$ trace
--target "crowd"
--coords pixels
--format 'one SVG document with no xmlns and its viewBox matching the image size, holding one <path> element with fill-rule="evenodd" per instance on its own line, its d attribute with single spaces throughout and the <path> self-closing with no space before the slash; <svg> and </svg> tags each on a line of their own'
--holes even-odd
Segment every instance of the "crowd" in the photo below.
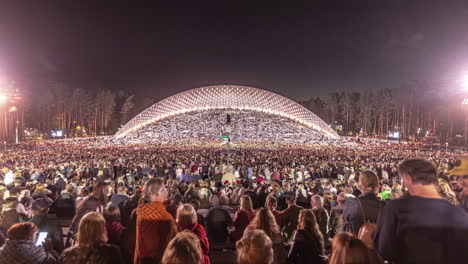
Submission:
<svg viewBox="0 0 468 264">
<path fill-rule="evenodd" d="M 281 263 L 406 263 L 460 263 L 468 257 L 468 158 L 456 151 L 429 147 L 418 143 L 398 144 L 376 140 L 357 141 L 334 145 L 319 144 L 315 146 L 278 148 L 257 147 L 227 150 L 219 148 L 185 146 L 163 147 L 149 144 L 117 145 L 105 138 L 22 143 L 2 153 L 0 159 L 0 205 L 0 263 L 162 263 L 166 264 L 187 263 Z M 46 240 L 37 242 L 38 234 L 46 234 Z"/>
<path fill-rule="evenodd" d="M 120 144 L 152 144 L 156 143 L 161 144 L 166 144 L 175 141 L 185 144 L 195 145 L 201 141 L 212 141 L 218 144 L 223 141 L 222 134 L 229 134 L 232 141 L 239 144 L 266 141 L 276 144 L 306 143 L 322 141 L 322 135 L 316 132 L 286 118 L 279 116 L 260 112 L 244 110 L 211 110 L 207 111 L 191 112 L 170 117 L 149 125 L 144 128 L 129 134 L 124 137 L 114 140 Z M 229 123 L 230 131 L 227 131 L 226 121 L 228 112 L 230 117 Z"/>
</svg>

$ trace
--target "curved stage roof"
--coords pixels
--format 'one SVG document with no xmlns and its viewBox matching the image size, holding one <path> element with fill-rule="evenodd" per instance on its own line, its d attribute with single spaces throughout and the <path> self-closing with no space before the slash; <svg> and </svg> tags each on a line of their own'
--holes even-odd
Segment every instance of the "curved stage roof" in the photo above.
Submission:
<svg viewBox="0 0 468 264">
<path fill-rule="evenodd" d="M 219 85 L 215 86 L 210 86 L 193 89 L 174 95 L 162 100 L 151 106 L 133 118 L 118 131 L 114 137 L 121 138 L 131 133 L 139 130 L 150 124 L 169 117 L 190 112 L 217 109 L 227 109 L 248 110 L 257 111 L 280 116 L 290 119 L 304 126 L 314 130 L 329 138 L 335 139 L 339 138 L 338 134 L 333 130 L 322 120 L 309 110 L 292 100 L 277 94 L 264 90 L 250 87 L 230 85 Z"/>
</svg>

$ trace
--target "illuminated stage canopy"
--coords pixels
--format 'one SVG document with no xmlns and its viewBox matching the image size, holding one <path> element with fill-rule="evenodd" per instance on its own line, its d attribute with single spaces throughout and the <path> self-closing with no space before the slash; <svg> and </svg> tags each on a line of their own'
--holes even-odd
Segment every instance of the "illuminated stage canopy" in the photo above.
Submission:
<svg viewBox="0 0 468 264">
<path fill-rule="evenodd" d="M 193 112 L 198 112 L 214 110 L 229 110 L 254 111 L 281 117 L 286 118 L 295 122 L 306 128 L 308 128 L 329 139 L 339 139 L 338 134 L 316 115 L 301 105 L 283 96 L 264 90 L 250 87 L 230 85 L 219 85 L 198 88 L 186 91 L 169 97 L 151 106 L 133 118 L 116 133 L 115 138 L 119 139 L 127 136 L 159 121 L 172 117 Z"/>
</svg>

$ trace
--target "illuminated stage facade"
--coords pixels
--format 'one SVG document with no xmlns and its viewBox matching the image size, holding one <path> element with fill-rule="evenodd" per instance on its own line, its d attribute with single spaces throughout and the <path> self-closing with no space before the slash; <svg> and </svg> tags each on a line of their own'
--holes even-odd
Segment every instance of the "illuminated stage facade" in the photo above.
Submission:
<svg viewBox="0 0 468 264">
<path fill-rule="evenodd" d="M 340 139 L 338 135 L 322 120 L 313 113 L 299 104 L 287 98 L 271 92 L 251 87 L 228 85 L 220 85 L 193 89 L 174 95 L 156 103 L 139 114 L 122 127 L 114 137 L 119 142 L 131 141 L 138 142 L 167 142 L 173 140 L 199 140 L 206 139 L 223 141 L 227 135 L 231 141 L 277 141 L 277 143 L 305 143 L 315 140 Z"/>
</svg>

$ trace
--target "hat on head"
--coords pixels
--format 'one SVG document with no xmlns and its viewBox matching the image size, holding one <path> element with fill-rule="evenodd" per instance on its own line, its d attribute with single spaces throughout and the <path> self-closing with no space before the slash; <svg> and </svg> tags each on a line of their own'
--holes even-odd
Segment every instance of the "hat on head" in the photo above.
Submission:
<svg viewBox="0 0 468 264">
<path fill-rule="evenodd" d="M 460 161 L 453 169 L 448 171 L 448 174 L 451 175 L 461 176 L 468 175 L 468 154 L 467 154 L 460 156 Z"/>
</svg>

